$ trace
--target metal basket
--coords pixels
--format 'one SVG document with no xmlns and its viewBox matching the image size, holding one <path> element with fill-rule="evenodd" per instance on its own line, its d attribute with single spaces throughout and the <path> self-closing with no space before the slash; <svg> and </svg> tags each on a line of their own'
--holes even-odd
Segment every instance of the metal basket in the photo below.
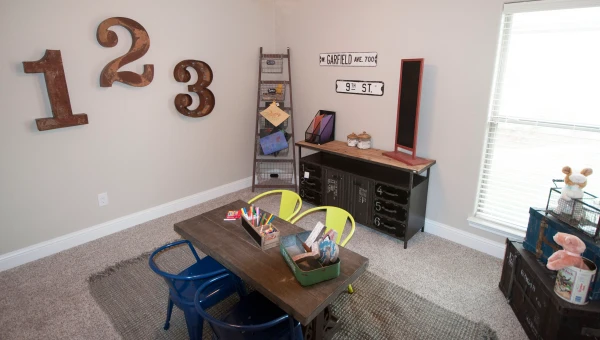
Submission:
<svg viewBox="0 0 600 340">
<path fill-rule="evenodd" d="M 583 197 L 579 199 L 575 198 L 568 200 L 562 198 L 562 188 L 557 187 L 557 183 L 564 182 L 563 180 L 553 180 L 556 187 L 550 189 L 548 200 L 546 208 L 546 212 L 554 216 L 572 227 L 582 231 L 593 238 L 596 241 L 600 241 L 600 207 L 597 196 L 584 191 Z"/>
<path fill-rule="evenodd" d="M 262 61 L 261 59 L 262 68 L 262 72 L 265 73 L 283 73 L 283 59 L 281 55 L 264 55 Z"/>
<path fill-rule="evenodd" d="M 284 101 L 285 99 L 286 83 L 268 83 L 266 84 L 260 84 L 261 98 L 263 101 Z"/>
<path fill-rule="evenodd" d="M 295 184 L 293 176 L 293 163 L 289 161 L 278 161 L 274 160 L 272 161 L 260 161 L 256 162 L 256 171 L 255 175 L 257 184 L 269 184 L 278 185 Z"/>
</svg>

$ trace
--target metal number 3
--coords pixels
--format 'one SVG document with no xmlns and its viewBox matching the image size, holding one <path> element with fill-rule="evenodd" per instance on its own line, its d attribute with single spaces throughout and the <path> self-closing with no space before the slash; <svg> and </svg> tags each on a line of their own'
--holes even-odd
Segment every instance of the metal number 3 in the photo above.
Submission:
<svg viewBox="0 0 600 340">
<path fill-rule="evenodd" d="M 189 107 L 192 103 L 192 97 L 188 94 L 181 93 L 176 96 L 174 103 L 177 111 L 186 116 L 196 118 L 205 116 L 211 113 L 215 105 L 215 98 L 213 92 L 206 88 L 211 84 L 213 77 L 213 72 L 209 65 L 201 61 L 193 60 L 185 60 L 180 62 L 175 66 L 174 73 L 174 77 L 176 81 L 185 83 L 191 80 L 191 75 L 187 69 L 189 67 L 193 68 L 198 75 L 198 79 L 196 83 L 188 86 L 188 91 L 196 93 L 199 97 L 200 103 L 196 109 L 190 110 Z"/>
</svg>

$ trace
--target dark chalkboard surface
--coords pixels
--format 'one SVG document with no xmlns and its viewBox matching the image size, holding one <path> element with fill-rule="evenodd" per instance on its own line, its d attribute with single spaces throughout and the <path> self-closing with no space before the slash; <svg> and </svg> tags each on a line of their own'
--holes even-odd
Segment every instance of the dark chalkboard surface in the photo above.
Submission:
<svg viewBox="0 0 600 340">
<path fill-rule="evenodd" d="M 415 137 L 417 130 L 417 120 L 419 108 L 420 86 L 420 82 L 422 73 L 423 59 L 415 60 L 403 60 L 401 67 L 401 77 L 398 110 L 396 142 L 398 146 L 410 149 L 414 148 Z"/>
</svg>

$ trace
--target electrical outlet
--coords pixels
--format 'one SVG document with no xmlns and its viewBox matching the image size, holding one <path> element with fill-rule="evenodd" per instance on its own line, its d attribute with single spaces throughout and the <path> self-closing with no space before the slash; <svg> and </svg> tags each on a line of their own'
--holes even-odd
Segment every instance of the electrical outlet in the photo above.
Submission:
<svg viewBox="0 0 600 340">
<path fill-rule="evenodd" d="M 106 192 L 104 193 L 102 193 L 98 194 L 98 203 L 100 207 L 108 205 L 109 201 L 108 200 L 108 196 Z"/>
</svg>

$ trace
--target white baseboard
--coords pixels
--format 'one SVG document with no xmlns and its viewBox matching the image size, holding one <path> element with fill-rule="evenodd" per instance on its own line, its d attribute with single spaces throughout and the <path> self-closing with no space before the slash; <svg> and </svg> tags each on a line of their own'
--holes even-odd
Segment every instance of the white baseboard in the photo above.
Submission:
<svg viewBox="0 0 600 340">
<path fill-rule="evenodd" d="M 0 272 L 56 253 L 88 242 L 123 230 L 160 217 L 185 209 L 204 202 L 248 187 L 252 185 L 252 177 L 248 177 L 243 179 L 230 183 L 189 196 L 106 222 L 27 247 L 15 251 L 0 255 Z"/>
<path fill-rule="evenodd" d="M 499 258 L 503 258 L 505 251 L 505 244 L 493 241 L 471 233 L 428 219 L 425 220 L 425 231 L 432 234 L 479 251 L 493 256 Z"/>
</svg>

